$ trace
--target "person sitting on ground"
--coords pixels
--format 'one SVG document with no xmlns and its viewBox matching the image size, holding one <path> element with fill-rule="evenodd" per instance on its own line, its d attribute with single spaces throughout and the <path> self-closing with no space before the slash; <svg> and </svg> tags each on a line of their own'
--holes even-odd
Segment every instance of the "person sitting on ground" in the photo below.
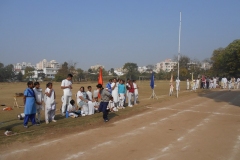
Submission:
<svg viewBox="0 0 240 160">
<path fill-rule="evenodd" d="M 69 105 L 68 106 L 67 110 L 69 115 L 70 116 L 74 118 L 78 117 L 81 113 L 81 111 L 76 109 L 75 102 L 74 100 L 71 100 Z"/>
<path fill-rule="evenodd" d="M 107 108 L 110 112 L 114 112 L 118 111 L 117 107 L 115 107 L 115 104 L 113 100 L 113 97 L 111 97 L 109 101 L 109 103 L 107 107 Z"/>
<path fill-rule="evenodd" d="M 99 113 L 98 109 L 100 104 L 98 101 L 98 97 L 95 97 L 93 102 L 95 113 Z"/>
<path fill-rule="evenodd" d="M 92 102 L 93 101 L 90 101 L 87 94 L 84 90 L 84 87 L 81 87 L 77 94 L 77 98 L 81 99 L 80 100 L 79 104 L 81 108 L 82 112 L 82 114 L 89 115 L 95 114 L 94 113 L 94 106 Z"/>
</svg>

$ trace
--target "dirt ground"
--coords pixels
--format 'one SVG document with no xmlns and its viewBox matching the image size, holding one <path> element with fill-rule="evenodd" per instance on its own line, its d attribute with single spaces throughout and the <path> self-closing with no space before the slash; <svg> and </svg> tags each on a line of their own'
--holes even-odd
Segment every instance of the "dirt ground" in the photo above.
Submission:
<svg viewBox="0 0 240 160">
<path fill-rule="evenodd" d="M 163 159 L 174 160 L 211 160 L 215 159 L 222 160 L 237 160 L 240 156 L 240 110 L 239 106 L 240 102 L 240 91 L 218 91 L 200 94 L 194 93 L 188 96 L 184 96 L 164 102 L 154 104 L 150 106 L 146 106 L 147 110 L 141 113 L 127 117 L 123 119 L 113 119 L 106 123 L 102 122 L 102 125 L 88 129 L 89 130 L 63 134 L 55 134 L 55 139 L 48 140 L 47 135 L 44 140 L 17 144 L 12 144 L 6 149 L 0 151 L 0 159 L 47 159 L 60 160 L 88 159 L 105 160 L 103 159 L 126 160 L 147 160 Z"/>
</svg>

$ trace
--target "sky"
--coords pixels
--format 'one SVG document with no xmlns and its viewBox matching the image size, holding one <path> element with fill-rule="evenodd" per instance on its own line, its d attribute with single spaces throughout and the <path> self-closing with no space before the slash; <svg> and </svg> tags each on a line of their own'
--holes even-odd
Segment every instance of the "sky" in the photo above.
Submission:
<svg viewBox="0 0 240 160">
<path fill-rule="evenodd" d="M 240 0 L 123 0 L 43 0 L 39 1 L 35 0 L 0 0 L 0 62 L 6 65 L 24 62 L 29 62 L 35 64 L 44 59 L 51 60 L 55 60 L 60 63 L 66 62 L 77 63 L 77 67 L 86 70 L 93 65 L 99 64 L 104 65 L 106 69 L 122 67 L 126 62 L 135 63 L 140 66 L 158 63 L 168 58 L 173 59 L 174 55 L 178 55 L 180 15 L 181 11 L 181 19 L 180 54 L 185 55 L 193 59 L 203 60 L 211 57 L 213 50 L 221 47 L 225 47 L 233 41 L 240 38 Z"/>
</svg>

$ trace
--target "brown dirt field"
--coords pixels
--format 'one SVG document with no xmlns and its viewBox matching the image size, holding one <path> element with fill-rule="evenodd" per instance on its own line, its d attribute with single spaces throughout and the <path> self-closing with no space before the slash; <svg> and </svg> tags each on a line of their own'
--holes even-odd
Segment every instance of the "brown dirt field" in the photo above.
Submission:
<svg viewBox="0 0 240 160">
<path fill-rule="evenodd" d="M 239 90 L 229 91 L 221 90 L 193 93 L 189 93 L 178 98 L 167 98 L 163 101 L 154 101 L 150 103 L 148 99 L 145 106 L 134 106 L 132 110 L 127 110 L 128 114 L 124 114 L 117 116 L 113 113 L 109 122 L 107 123 L 100 121 L 95 122 L 92 126 L 88 125 L 80 127 L 68 128 L 64 131 L 61 129 L 49 129 L 53 133 L 48 132 L 37 138 L 9 144 L 0 150 L 0 159 L 63 159 L 67 160 L 78 159 L 95 159 L 99 160 L 104 159 L 128 160 L 137 159 L 135 160 L 146 159 L 152 160 L 159 159 L 198 160 L 211 160 L 216 159 L 223 160 L 227 159 L 232 160 L 237 160 L 240 156 L 240 110 L 239 106 L 240 102 L 239 94 Z M 100 113 L 97 118 L 101 119 Z"/>
</svg>

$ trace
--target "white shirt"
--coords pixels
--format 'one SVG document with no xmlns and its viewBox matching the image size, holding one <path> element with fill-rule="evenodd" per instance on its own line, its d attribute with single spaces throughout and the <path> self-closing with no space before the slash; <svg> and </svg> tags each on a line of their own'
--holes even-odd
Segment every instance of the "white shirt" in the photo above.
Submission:
<svg viewBox="0 0 240 160">
<path fill-rule="evenodd" d="M 46 95 L 46 105 L 51 105 L 55 103 L 54 95 L 55 93 L 53 89 L 52 90 L 50 97 Z M 45 93 L 50 93 L 50 89 L 48 88 L 46 88 Z"/>
<path fill-rule="evenodd" d="M 88 91 L 86 92 L 90 101 L 92 101 L 92 92 Z"/>
<path fill-rule="evenodd" d="M 66 79 L 64 79 L 61 84 L 62 87 L 66 87 L 72 85 L 72 82 Z M 71 96 L 72 96 L 72 93 L 70 88 L 65 88 L 64 90 L 63 88 L 64 95 Z"/>
<path fill-rule="evenodd" d="M 116 85 L 114 89 L 112 89 L 112 93 L 113 94 L 118 94 L 118 83 L 116 83 Z M 114 81 L 111 85 L 111 88 L 113 88 L 114 84 L 115 85 Z"/>
<path fill-rule="evenodd" d="M 43 96 L 42 89 L 38 88 L 40 89 L 34 88 L 33 88 L 35 95 L 36 101 L 38 102 L 42 102 L 43 100 Z"/>
<path fill-rule="evenodd" d="M 78 103 L 82 100 L 78 97 L 83 96 L 82 92 L 80 91 L 79 91 L 77 93 L 77 103 Z"/>
<path fill-rule="evenodd" d="M 133 83 L 134 91 L 135 94 L 138 94 L 138 90 L 137 85 L 136 83 Z"/>
<path fill-rule="evenodd" d="M 69 112 L 76 111 L 76 106 L 74 105 L 69 104 L 67 110 Z"/>
</svg>

